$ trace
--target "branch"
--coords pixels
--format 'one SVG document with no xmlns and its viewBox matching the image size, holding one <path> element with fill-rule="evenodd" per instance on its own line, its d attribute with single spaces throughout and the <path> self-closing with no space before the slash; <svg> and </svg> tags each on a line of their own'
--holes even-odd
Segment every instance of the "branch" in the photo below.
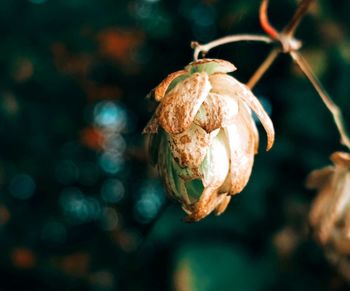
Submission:
<svg viewBox="0 0 350 291">
<path fill-rule="evenodd" d="M 216 47 L 221 45 L 235 42 L 246 41 L 254 41 L 268 43 L 274 42 L 273 41 L 270 37 L 261 35 L 245 34 L 241 34 L 243 35 L 236 35 L 228 36 L 221 38 L 215 40 L 206 44 L 200 44 L 197 42 L 193 42 L 192 41 L 191 46 L 194 50 L 194 57 L 193 55 L 194 60 L 198 60 L 198 57 L 201 52 L 205 54 L 209 52 L 212 49 Z"/>
<path fill-rule="evenodd" d="M 282 51 L 278 48 L 274 48 L 260 66 L 251 77 L 247 83 L 246 84 L 248 88 L 252 89 L 270 67 L 272 64 L 276 59 L 280 53 Z"/>
<path fill-rule="evenodd" d="M 297 28 L 300 23 L 300 22 L 305 15 L 309 7 L 313 1 L 314 0 L 303 0 L 298 6 L 297 10 L 296 11 L 288 25 L 284 28 L 283 33 L 291 37 L 293 37 Z"/>
<path fill-rule="evenodd" d="M 267 11 L 268 9 L 268 0 L 262 0 L 259 12 L 259 18 L 263 29 L 271 38 L 279 41 L 283 49 L 284 50 L 275 49 L 268 55 L 261 65 L 249 80 L 247 83 L 248 87 L 252 89 L 265 73 L 276 59 L 280 52 L 288 53 L 300 49 L 301 45 L 299 41 L 294 38 L 295 31 L 306 12 L 313 0 L 304 0 L 299 4 L 297 9 L 288 25 L 284 29 L 280 34 L 269 22 Z"/>
<path fill-rule="evenodd" d="M 328 94 L 312 71 L 309 65 L 300 53 L 294 51 L 289 54 L 295 62 L 311 83 L 319 95 L 321 99 L 327 108 L 331 113 L 340 135 L 341 139 L 341 143 L 345 146 L 350 150 L 350 140 L 346 132 L 341 111 L 337 105 L 333 101 Z"/>
<path fill-rule="evenodd" d="M 271 38 L 275 39 L 278 37 L 279 33 L 270 23 L 268 18 L 268 14 L 267 12 L 268 8 L 268 4 L 269 0 L 262 0 L 259 11 L 259 18 L 262 29 L 264 30 L 266 34 L 270 36 Z"/>
</svg>

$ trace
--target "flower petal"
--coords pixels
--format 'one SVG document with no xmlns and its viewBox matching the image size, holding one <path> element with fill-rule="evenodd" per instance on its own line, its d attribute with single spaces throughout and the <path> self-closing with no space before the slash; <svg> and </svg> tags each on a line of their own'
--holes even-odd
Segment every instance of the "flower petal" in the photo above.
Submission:
<svg viewBox="0 0 350 291">
<path fill-rule="evenodd" d="M 151 118 L 144 129 L 143 129 L 142 133 L 145 134 L 154 134 L 158 132 L 159 124 L 158 118 L 157 117 L 158 107 L 156 111 Z"/>
<path fill-rule="evenodd" d="M 206 154 L 210 141 L 210 135 L 197 125 L 192 124 L 187 130 L 179 134 L 169 135 L 169 144 L 174 158 L 178 163 L 181 167 L 187 167 L 193 170 L 198 168 L 202 162 Z"/>
<path fill-rule="evenodd" d="M 222 194 L 223 198 L 221 202 L 219 203 L 215 209 L 215 214 L 217 215 L 221 215 L 226 209 L 231 199 L 231 196 L 230 195 Z"/>
<path fill-rule="evenodd" d="M 229 151 L 228 146 L 225 140 L 225 134 L 223 130 L 221 130 L 218 135 L 214 138 L 200 167 L 200 170 L 203 176 L 202 180 L 204 187 L 208 187 L 219 188 L 224 182 L 228 174 L 229 170 Z"/>
<path fill-rule="evenodd" d="M 158 158 L 158 171 L 164 179 L 165 183 L 168 193 L 173 194 L 173 197 L 189 206 L 190 203 L 185 186 L 185 182 L 181 177 L 177 176 L 173 166 L 172 160 L 173 160 L 171 153 L 166 136 L 162 135 L 159 153 Z"/>
<path fill-rule="evenodd" d="M 254 132 L 250 128 L 249 124 L 246 124 L 243 118 L 238 114 L 236 123 L 225 128 L 224 128 L 228 143 L 230 152 L 230 170 L 227 179 L 224 184 L 222 188 L 222 192 L 229 192 L 229 194 L 233 195 L 241 192 L 246 185 L 250 177 L 252 169 L 254 158 L 254 151 L 255 143 Z"/>
<path fill-rule="evenodd" d="M 318 189 L 322 188 L 325 184 L 330 183 L 330 179 L 331 179 L 334 172 L 334 166 L 329 166 L 324 168 L 317 170 L 312 171 L 308 176 L 306 182 L 306 187 L 310 189 Z"/>
<path fill-rule="evenodd" d="M 338 166 L 345 167 L 349 167 L 350 165 L 350 154 L 345 152 L 341 152 L 337 151 L 339 152 L 335 152 L 331 155 L 331 159 L 335 165 L 336 164 Z"/>
<path fill-rule="evenodd" d="M 201 73 L 195 73 L 175 86 L 163 99 L 160 105 L 159 116 L 158 116 L 160 125 L 170 134 L 177 134 L 186 130 L 193 121 L 195 116 L 201 105 L 207 96 L 211 88 L 207 74 L 203 72 Z"/>
<path fill-rule="evenodd" d="M 209 74 L 209 75 L 215 73 L 227 73 L 232 72 L 236 70 L 236 67 L 231 63 L 225 60 L 219 59 L 208 59 L 204 58 L 206 59 L 200 59 L 196 61 L 192 62 L 187 66 L 184 69 L 192 73 L 197 72 L 205 72 Z"/>
<path fill-rule="evenodd" d="M 197 113 L 197 114 L 193 122 L 202 127 L 205 131 L 209 133 L 218 128 L 224 127 L 234 122 L 234 117 L 238 111 L 238 107 L 237 100 L 229 96 L 221 95 L 213 93 L 209 93 L 208 97 L 205 99 Z"/>
<path fill-rule="evenodd" d="M 154 97 L 156 101 L 161 101 L 165 95 L 168 90 L 171 83 L 176 79 L 181 76 L 183 76 L 187 74 L 188 72 L 184 70 L 179 70 L 181 71 L 177 71 L 170 74 L 155 88 L 154 93 Z"/>
<path fill-rule="evenodd" d="M 228 95 L 243 100 L 256 114 L 260 120 L 267 134 L 267 151 L 271 148 L 274 142 L 274 129 L 273 124 L 271 120 L 258 100 L 250 90 L 243 84 L 238 81 L 234 78 L 226 74 L 217 73 L 209 76 L 210 82 L 212 86 L 212 91 L 219 94 Z"/>
<path fill-rule="evenodd" d="M 245 120 L 246 124 L 250 124 L 250 128 L 252 131 L 254 135 L 255 144 L 254 149 L 254 153 L 256 154 L 258 153 L 259 145 L 259 133 L 255 122 L 252 116 L 251 109 L 245 103 L 241 101 L 239 104 L 240 107 L 239 114 L 241 114 L 242 118 Z"/>
</svg>

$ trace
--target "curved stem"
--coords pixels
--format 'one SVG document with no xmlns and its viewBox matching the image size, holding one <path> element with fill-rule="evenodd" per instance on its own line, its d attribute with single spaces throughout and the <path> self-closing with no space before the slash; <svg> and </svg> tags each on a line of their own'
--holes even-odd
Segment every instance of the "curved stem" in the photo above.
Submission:
<svg viewBox="0 0 350 291">
<path fill-rule="evenodd" d="M 267 12 L 268 8 L 268 4 L 269 0 L 262 0 L 259 11 L 259 18 L 262 29 L 266 32 L 264 33 L 268 34 L 271 38 L 275 39 L 277 38 L 279 33 L 270 23 L 268 18 L 268 14 Z"/>
<path fill-rule="evenodd" d="M 278 56 L 281 51 L 279 48 L 276 48 L 272 50 L 264 61 L 260 66 L 255 72 L 246 84 L 248 88 L 252 89 L 270 67 L 275 60 Z"/>
<path fill-rule="evenodd" d="M 194 57 L 193 55 L 194 60 L 198 60 L 198 57 L 201 52 L 203 53 L 207 53 L 212 49 L 218 46 L 225 44 L 242 41 L 254 41 L 268 43 L 274 42 L 273 41 L 270 37 L 261 35 L 247 34 L 242 34 L 240 35 L 236 35 L 228 36 L 221 38 L 215 40 L 206 44 L 200 44 L 196 42 L 191 42 L 191 46 L 194 50 Z"/>
<path fill-rule="evenodd" d="M 350 151 L 350 140 L 346 132 L 341 111 L 337 105 L 333 101 L 328 94 L 312 71 L 309 65 L 300 53 L 294 51 L 289 54 L 295 62 L 311 83 L 319 95 L 321 99 L 327 108 L 331 113 L 340 135 L 341 139 L 341 143 L 347 147 Z"/>
</svg>

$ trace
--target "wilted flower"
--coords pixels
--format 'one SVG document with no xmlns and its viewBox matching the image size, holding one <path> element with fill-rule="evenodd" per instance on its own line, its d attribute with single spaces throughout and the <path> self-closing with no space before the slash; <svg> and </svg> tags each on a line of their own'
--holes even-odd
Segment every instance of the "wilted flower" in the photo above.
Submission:
<svg viewBox="0 0 350 291">
<path fill-rule="evenodd" d="M 182 203 L 183 209 L 188 215 L 188 220 L 197 221 L 206 216 L 214 210 L 219 214 L 223 212 L 229 203 L 231 196 L 242 191 L 249 179 L 253 165 L 254 155 L 257 151 L 259 139 L 257 128 L 251 114 L 252 109 L 261 121 L 267 133 L 268 144 L 267 149 L 271 148 L 274 141 L 274 131 L 272 122 L 258 100 L 246 86 L 227 74 L 235 70 L 235 66 L 227 61 L 216 59 L 202 59 L 189 64 L 184 70 L 172 73 L 151 92 L 155 99 L 160 103 L 154 115 L 144 130 L 148 137 L 148 148 L 152 162 L 158 166 L 158 170 L 164 179 L 169 193 L 175 198 Z"/>
<path fill-rule="evenodd" d="M 338 252 L 343 253 L 350 254 L 350 154 L 343 152 L 336 152 L 331 155 L 331 159 L 334 165 L 326 167 L 322 169 L 313 171 L 309 176 L 307 182 L 307 188 L 318 189 L 319 193 L 312 205 L 310 213 L 310 222 L 315 231 L 316 236 L 323 245 L 329 245 L 335 248 Z"/>
</svg>

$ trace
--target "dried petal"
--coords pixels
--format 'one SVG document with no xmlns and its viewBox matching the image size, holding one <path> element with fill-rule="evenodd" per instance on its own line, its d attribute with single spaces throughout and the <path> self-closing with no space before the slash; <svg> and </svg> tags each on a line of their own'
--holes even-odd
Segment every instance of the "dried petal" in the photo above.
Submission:
<svg viewBox="0 0 350 291">
<path fill-rule="evenodd" d="M 168 90 L 171 83 L 176 79 L 181 76 L 183 76 L 187 74 L 187 71 L 183 70 L 179 70 L 181 71 L 177 71 L 170 74 L 156 87 L 154 93 L 154 97 L 156 101 L 161 101 L 165 95 Z"/>
<path fill-rule="evenodd" d="M 221 201 L 221 198 L 219 202 L 218 199 L 218 191 L 217 191 L 211 187 L 206 187 L 203 191 L 198 201 L 192 205 L 191 204 L 190 209 L 189 216 L 185 219 L 189 222 L 198 221 L 205 217 L 213 211 Z M 223 196 L 222 194 L 219 196 Z"/>
<path fill-rule="evenodd" d="M 145 134 L 154 134 L 158 132 L 159 124 L 159 122 L 157 116 L 159 106 L 156 111 L 147 124 L 145 128 L 144 128 L 142 133 Z"/>
<path fill-rule="evenodd" d="M 225 74 L 215 73 L 217 74 L 210 75 L 209 79 L 212 86 L 212 92 L 217 93 L 223 95 L 228 95 L 244 101 L 256 114 L 260 120 L 267 134 L 267 151 L 271 148 L 274 142 L 274 128 L 271 120 L 258 100 L 253 94 L 246 86 L 230 76 Z"/>
<path fill-rule="evenodd" d="M 168 133 L 173 134 L 181 133 L 187 129 L 193 121 L 196 114 L 204 100 L 207 96 L 211 88 L 207 73 L 195 73 L 188 78 L 176 85 L 163 99 L 160 105 L 159 114 L 159 123 Z"/>
<path fill-rule="evenodd" d="M 243 102 L 240 102 L 241 105 L 239 106 L 242 106 L 246 109 L 244 110 L 240 110 L 239 114 L 240 113 L 244 119 L 246 123 L 251 125 L 251 127 L 250 127 L 254 135 L 255 144 L 254 149 L 254 153 L 256 154 L 258 153 L 259 145 L 259 133 L 255 122 L 253 118 L 252 117 L 251 109 Z"/>
<path fill-rule="evenodd" d="M 229 192 L 229 194 L 233 195 L 241 192 L 246 185 L 249 179 L 251 172 L 253 164 L 254 158 L 254 153 L 255 141 L 254 132 L 250 128 L 250 124 L 246 124 L 245 120 L 243 119 L 241 115 L 238 114 L 236 123 L 225 128 L 225 133 L 227 138 L 227 142 L 229 146 L 230 160 L 230 170 L 228 175 L 227 180 L 223 186 L 222 192 Z M 240 110 L 245 110 L 244 107 L 240 107 Z"/>
<path fill-rule="evenodd" d="M 205 157 L 210 140 L 210 135 L 206 133 L 203 129 L 193 123 L 186 131 L 179 134 L 169 135 L 169 144 L 174 158 L 178 163 L 181 167 L 188 167 L 194 170 L 199 167 Z"/>
<path fill-rule="evenodd" d="M 331 156 L 331 160 L 338 166 L 345 167 L 349 167 L 350 165 L 350 154 L 345 152 L 334 152 Z"/>
<path fill-rule="evenodd" d="M 334 166 L 329 166 L 322 169 L 313 171 L 309 175 L 306 182 L 306 187 L 310 189 L 318 189 L 323 187 L 326 183 L 330 183 L 330 180 L 333 174 L 334 170 Z"/>
<path fill-rule="evenodd" d="M 215 210 L 215 214 L 217 215 L 221 215 L 226 209 L 231 199 L 231 196 L 230 195 L 222 194 L 224 198 L 222 200 L 218 205 Z"/>
<path fill-rule="evenodd" d="M 202 127 L 205 131 L 209 133 L 216 129 L 226 126 L 234 122 L 234 118 L 238 111 L 237 100 L 229 96 L 214 94 L 216 93 L 209 93 L 208 97 L 204 101 L 197 114 L 194 120 L 194 123 Z"/>
<path fill-rule="evenodd" d="M 236 70 L 236 67 L 231 63 L 227 61 L 219 59 L 200 59 L 198 60 L 193 62 L 186 66 L 185 69 L 186 70 L 192 73 L 199 72 L 205 72 L 210 75 L 210 74 L 217 73 L 227 73 L 232 72 Z"/>
</svg>

